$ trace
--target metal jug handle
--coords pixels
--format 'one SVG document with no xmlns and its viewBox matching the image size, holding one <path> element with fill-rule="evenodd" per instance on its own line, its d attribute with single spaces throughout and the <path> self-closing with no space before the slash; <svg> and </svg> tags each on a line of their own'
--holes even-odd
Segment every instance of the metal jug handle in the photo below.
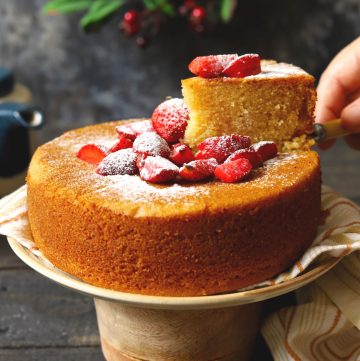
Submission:
<svg viewBox="0 0 360 361">
<path fill-rule="evenodd" d="M 22 125 L 26 128 L 31 129 L 35 129 L 39 128 L 43 125 L 45 121 L 45 117 L 43 112 L 39 108 L 33 107 L 26 107 L 20 110 L 14 110 L 0 109 L 0 116 L 12 116 Z"/>
</svg>

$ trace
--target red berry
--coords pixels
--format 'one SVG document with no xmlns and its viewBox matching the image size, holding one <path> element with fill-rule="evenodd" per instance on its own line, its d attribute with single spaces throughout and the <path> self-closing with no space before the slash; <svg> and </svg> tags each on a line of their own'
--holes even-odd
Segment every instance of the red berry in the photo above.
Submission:
<svg viewBox="0 0 360 361">
<path fill-rule="evenodd" d="M 145 159 L 149 156 L 148 155 L 140 153 L 137 154 L 136 165 L 139 170 L 143 167 Z"/>
<path fill-rule="evenodd" d="M 226 163 L 242 158 L 248 159 L 254 168 L 256 168 L 262 165 L 262 158 L 258 152 L 251 148 L 247 148 L 245 149 L 241 149 L 236 151 L 228 157 L 224 163 Z"/>
<path fill-rule="evenodd" d="M 214 171 L 218 165 L 216 159 L 212 158 L 211 159 L 195 160 L 183 165 L 180 169 L 179 174 L 181 178 L 192 181 L 199 181 L 207 178 L 213 175 Z"/>
<path fill-rule="evenodd" d="M 229 77 L 234 77 L 241 78 L 252 75 L 255 75 L 261 72 L 261 68 L 260 57 L 258 54 L 246 54 L 239 57 L 233 61 L 224 69 L 223 74 Z"/>
<path fill-rule="evenodd" d="M 167 158 L 170 154 L 170 150 L 169 146 L 165 140 L 157 134 L 153 132 L 148 132 L 139 135 L 135 140 L 133 144 L 133 148 L 135 152 L 144 154 L 152 156 L 159 156 Z"/>
<path fill-rule="evenodd" d="M 115 152 L 119 150 L 128 148 L 132 148 L 133 142 L 129 139 L 128 139 L 123 135 L 119 135 L 119 140 L 118 140 L 114 143 L 110 149 L 111 152 Z"/>
<path fill-rule="evenodd" d="M 132 149 L 128 148 L 129 149 L 123 149 L 116 152 L 110 154 L 104 158 L 97 168 L 97 173 L 103 175 L 132 175 L 137 173 L 136 160 L 136 153 Z"/>
<path fill-rule="evenodd" d="M 186 127 L 189 120 L 189 113 L 187 108 L 183 100 L 179 98 L 172 98 L 160 104 L 154 111 L 152 117 L 152 123 L 153 127 L 158 134 L 167 141 L 171 143 L 178 142 L 180 138 L 183 138 Z"/>
<path fill-rule="evenodd" d="M 85 161 L 89 163 L 96 164 L 100 163 L 109 153 L 109 149 L 105 146 L 91 143 L 86 145 L 85 145 L 78 151 L 77 156 L 80 159 Z"/>
<path fill-rule="evenodd" d="M 251 141 L 250 137 L 234 134 L 229 136 L 227 135 L 215 137 L 211 137 L 206 139 L 197 146 L 199 152 L 195 155 L 195 159 L 204 159 L 215 158 L 219 164 L 223 162 L 228 156 L 237 150 L 250 147 Z"/>
<path fill-rule="evenodd" d="M 130 24 L 132 24 L 139 21 L 139 15 L 137 11 L 132 9 L 126 12 L 125 13 L 123 19 L 126 22 Z"/>
<path fill-rule="evenodd" d="M 204 78 L 211 78 L 220 76 L 224 70 L 230 63 L 238 58 L 238 54 L 228 54 L 226 55 L 211 55 L 207 56 L 197 57 L 190 63 L 188 67 L 190 71 L 194 74 Z"/>
<path fill-rule="evenodd" d="M 172 145 L 172 148 L 171 153 L 169 159 L 174 163 L 179 166 L 192 161 L 195 159 L 192 151 L 187 145 L 179 143 Z"/>
<path fill-rule="evenodd" d="M 167 159 L 159 156 L 148 156 L 144 161 L 143 165 L 140 170 L 140 177 L 144 180 L 153 183 L 162 183 L 170 181 L 176 178 L 179 171 L 178 167 L 171 162 Z"/>
<path fill-rule="evenodd" d="M 259 153 L 263 161 L 265 161 L 275 157 L 276 156 L 278 152 L 277 147 L 275 143 L 270 141 L 263 141 L 256 143 L 251 146 L 251 149 L 253 149 Z"/>
<path fill-rule="evenodd" d="M 151 120 L 145 120 L 143 121 L 136 122 L 132 123 L 129 123 L 122 125 L 116 127 L 116 130 L 119 135 L 120 136 L 124 135 L 127 139 L 135 140 L 137 136 L 143 133 L 148 132 L 153 132 L 154 130 L 152 126 Z"/>
<path fill-rule="evenodd" d="M 225 163 L 220 165 L 215 169 L 214 173 L 217 178 L 224 182 L 231 183 L 239 181 L 244 179 L 250 174 L 252 167 L 251 162 L 247 159 L 242 158 L 237 160 Z"/>
<path fill-rule="evenodd" d="M 205 20 L 206 16 L 206 11 L 204 7 L 198 6 L 196 8 L 195 6 L 191 12 L 190 19 L 190 20 L 195 23 L 201 23 Z"/>
</svg>

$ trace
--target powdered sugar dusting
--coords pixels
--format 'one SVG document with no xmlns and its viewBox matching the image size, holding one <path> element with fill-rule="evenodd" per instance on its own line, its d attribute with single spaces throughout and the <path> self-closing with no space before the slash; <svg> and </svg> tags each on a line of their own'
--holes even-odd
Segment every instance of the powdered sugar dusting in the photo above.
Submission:
<svg viewBox="0 0 360 361">
<path fill-rule="evenodd" d="M 138 136 L 133 143 L 133 147 L 136 152 L 146 154 L 146 155 L 157 156 L 168 157 L 170 153 L 170 149 L 166 141 L 154 132 L 147 132 Z"/>
<path fill-rule="evenodd" d="M 118 175 L 116 174 L 124 175 L 126 174 L 131 175 L 137 173 L 136 160 L 137 157 L 135 152 L 130 148 L 120 150 L 110 154 L 103 159 L 97 168 L 97 172 L 102 175 L 106 176 L 107 175 Z"/>
</svg>

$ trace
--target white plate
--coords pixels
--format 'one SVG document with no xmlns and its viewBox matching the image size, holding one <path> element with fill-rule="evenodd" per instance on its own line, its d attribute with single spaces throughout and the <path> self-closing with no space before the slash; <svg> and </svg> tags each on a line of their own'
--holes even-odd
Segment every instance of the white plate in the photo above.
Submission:
<svg viewBox="0 0 360 361">
<path fill-rule="evenodd" d="M 94 286 L 66 273 L 34 256 L 30 250 L 24 247 L 12 238 L 8 238 L 9 244 L 18 257 L 29 266 L 44 276 L 64 286 L 81 293 L 94 297 L 143 308 L 172 309 L 206 309 L 221 308 L 256 302 L 278 296 L 289 292 L 299 288 L 313 281 L 336 265 L 341 260 L 337 258 L 325 261 L 311 268 L 295 278 L 279 284 L 256 289 L 208 296 L 184 297 L 175 297 L 153 296 L 126 293 L 98 287 Z"/>
</svg>

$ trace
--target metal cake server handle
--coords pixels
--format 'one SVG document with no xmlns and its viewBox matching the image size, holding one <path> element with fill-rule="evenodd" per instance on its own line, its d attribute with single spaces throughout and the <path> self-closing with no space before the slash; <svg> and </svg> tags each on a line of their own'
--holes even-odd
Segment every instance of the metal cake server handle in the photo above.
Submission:
<svg viewBox="0 0 360 361">
<path fill-rule="evenodd" d="M 341 120 L 342 119 L 338 118 L 325 123 L 324 124 L 316 123 L 313 126 L 313 132 L 309 135 L 318 143 L 320 143 L 330 139 L 333 139 L 356 133 L 344 129 L 341 125 Z"/>
</svg>

